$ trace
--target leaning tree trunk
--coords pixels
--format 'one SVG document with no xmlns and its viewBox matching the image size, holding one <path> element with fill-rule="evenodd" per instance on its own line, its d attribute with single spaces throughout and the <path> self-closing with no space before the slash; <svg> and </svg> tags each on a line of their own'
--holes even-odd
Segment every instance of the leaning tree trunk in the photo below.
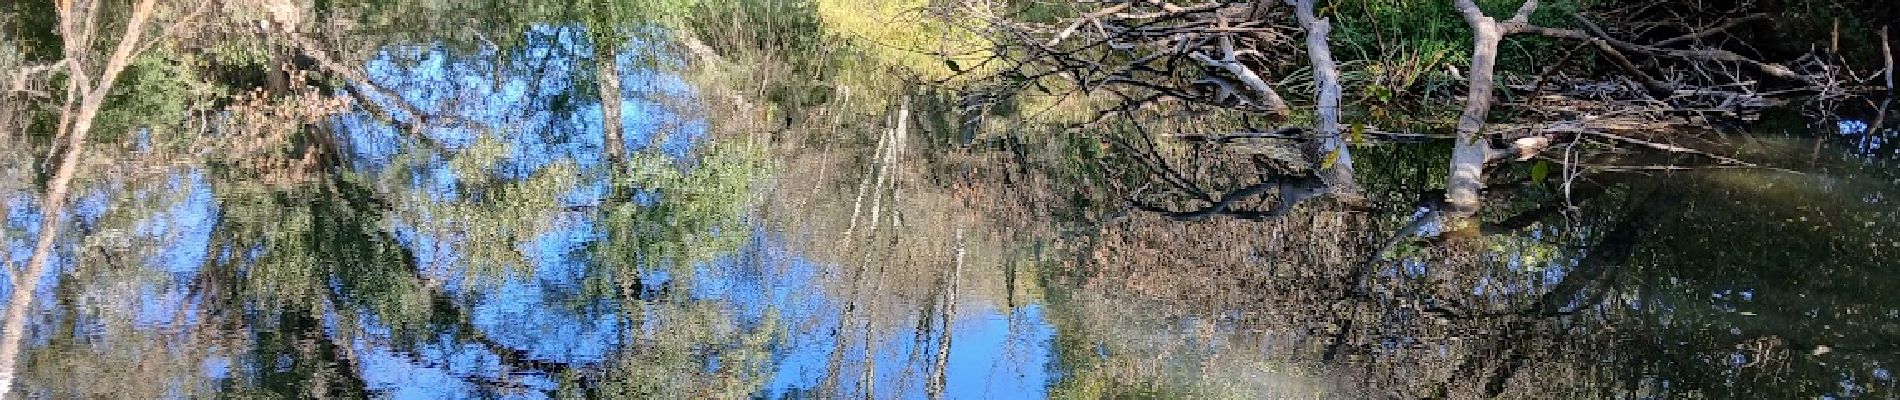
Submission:
<svg viewBox="0 0 1900 400">
<path fill-rule="evenodd" d="M 1317 120 L 1316 131 L 1317 137 L 1306 146 L 1311 159 L 1320 162 L 1315 170 L 1334 197 L 1343 201 L 1355 203 L 1363 200 L 1362 192 L 1354 177 L 1354 169 L 1349 144 L 1341 135 L 1339 116 L 1342 93 L 1337 65 L 1329 51 L 1330 20 L 1315 17 L 1313 0 L 1288 0 L 1296 9 L 1297 18 L 1307 32 L 1308 54 L 1314 69 L 1317 102 L 1316 109 Z"/>
<path fill-rule="evenodd" d="M 592 39 L 594 62 L 602 113 L 603 151 L 613 170 L 618 171 L 625 167 L 627 152 L 623 134 L 620 72 L 618 68 L 619 48 L 624 39 L 615 24 L 618 13 L 614 3 L 603 0 L 596 3 L 587 28 Z"/>
<path fill-rule="evenodd" d="M 89 85 L 68 85 L 79 90 L 80 103 L 74 112 L 62 115 L 61 125 L 70 127 L 66 132 L 66 151 L 48 185 L 41 203 L 41 221 L 36 246 L 24 269 L 15 275 L 4 319 L 4 333 L 0 335 L 0 397 L 10 393 L 16 374 L 16 365 L 25 337 L 25 327 L 40 279 L 45 273 L 61 228 L 61 222 L 72 180 L 79 170 L 86 139 L 93 126 L 93 121 L 101 109 L 117 78 L 142 47 L 140 37 L 156 6 L 157 0 L 140 0 L 131 11 L 125 32 L 97 76 L 98 81 Z M 87 17 L 82 27 L 82 12 L 70 2 L 60 2 L 59 10 L 69 73 L 68 79 L 82 83 L 88 80 L 80 61 L 89 47 L 71 33 L 76 29 L 95 30 L 97 22 Z M 89 10 L 102 5 L 90 3 Z"/>
<path fill-rule="evenodd" d="M 1471 0 L 1455 0 L 1455 6 L 1474 31 L 1474 42 L 1472 62 L 1469 68 L 1469 87 L 1465 107 L 1458 123 L 1447 188 L 1447 213 L 1454 216 L 1470 216 L 1481 207 L 1481 192 L 1485 182 L 1484 168 L 1492 153 L 1488 137 L 1483 133 L 1491 106 L 1497 49 L 1504 36 L 1528 26 L 1528 17 L 1537 7 L 1537 0 L 1526 0 L 1509 22 L 1501 23 L 1486 14 Z"/>
</svg>

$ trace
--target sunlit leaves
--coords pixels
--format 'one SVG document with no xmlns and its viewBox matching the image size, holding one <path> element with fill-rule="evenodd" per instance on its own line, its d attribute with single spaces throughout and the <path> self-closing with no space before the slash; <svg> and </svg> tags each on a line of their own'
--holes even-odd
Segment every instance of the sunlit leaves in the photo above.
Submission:
<svg viewBox="0 0 1900 400">
<path fill-rule="evenodd" d="M 960 27 L 964 21 L 957 18 L 976 18 L 964 13 L 981 13 L 989 10 L 963 10 L 964 5 L 950 6 L 919 0 L 818 0 L 818 13 L 827 31 L 860 43 L 874 63 L 900 67 L 928 79 L 944 79 L 969 69 L 957 63 L 939 61 L 954 58 L 978 61 L 990 52 L 984 41 L 976 32 Z"/>
<path fill-rule="evenodd" d="M 1331 169 L 1341 159 L 1342 153 L 1342 149 L 1334 149 L 1334 150 L 1327 152 L 1323 157 L 1320 164 L 1319 169 Z"/>
</svg>

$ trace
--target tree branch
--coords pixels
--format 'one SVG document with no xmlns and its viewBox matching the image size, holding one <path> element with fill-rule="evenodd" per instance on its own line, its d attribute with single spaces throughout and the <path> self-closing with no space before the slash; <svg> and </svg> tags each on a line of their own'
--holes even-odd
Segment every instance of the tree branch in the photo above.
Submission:
<svg viewBox="0 0 1900 400">
<path fill-rule="evenodd" d="M 1216 216 L 1228 216 L 1245 220 L 1263 220 L 1276 218 L 1286 215 L 1295 205 L 1306 200 L 1326 194 L 1329 190 L 1323 182 L 1316 178 L 1308 177 L 1295 178 L 1283 177 L 1272 177 L 1262 182 L 1223 195 L 1210 205 L 1191 211 L 1175 211 L 1168 208 L 1131 199 L 1133 207 L 1146 211 L 1158 213 L 1178 221 L 1203 221 Z M 1233 208 L 1235 204 L 1276 190 L 1280 194 L 1279 200 L 1274 207 L 1266 211 L 1238 210 Z"/>
</svg>

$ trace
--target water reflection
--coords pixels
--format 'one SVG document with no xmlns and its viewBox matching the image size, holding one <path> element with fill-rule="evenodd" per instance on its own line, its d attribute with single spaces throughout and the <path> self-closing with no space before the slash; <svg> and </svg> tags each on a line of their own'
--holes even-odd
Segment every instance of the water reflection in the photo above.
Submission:
<svg viewBox="0 0 1900 400">
<path fill-rule="evenodd" d="M 976 137 L 922 123 L 948 113 L 933 94 L 865 87 L 879 101 L 853 105 L 846 94 L 771 129 L 713 103 L 678 58 L 638 40 L 620 44 L 605 61 L 582 26 L 536 25 L 521 33 L 518 47 L 385 44 L 360 65 L 368 79 L 366 100 L 310 129 L 340 137 L 340 170 L 289 190 L 231 178 L 218 165 L 191 161 L 92 181 L 68 217 L 76 227 L 43 282 L 21 394 L 36 397 L 713 397 L 1029 398 L 1174 397 L 1875 397 L 1892 395 L 1900 305 L 1891 258 L 1895 172 L 1860 161 L 1881 156 L 1888 123 L 1841 119 L 1837 135 L 1752 135 L 1740 151 L 1793 170 L 1710 170 L 1660 174 L 1600 173 L 1563 185 L 1510 170 L 1483 222 L 1463 227 L 1424 217 L 1443 143 L 1359 149 L 1366 188 L 1387 200 L 1367 208 L 1308 203 L 1279 218 L 1184 222 L 1127 208 L 1128 183 L 1105 178 L 1095 140 Z M 6 254 L 21 260 L 40 218 L 34 196 L 7 191 Z M 1185 177 L 1224 184 L 1259 170 L 1250 160 L 1197 157 Z M 621 165 L 605 156 L 607 124 L 619 125 L 630 145 Z M 604 62 L 618 72 L 622 91 L 603 95 L 596 80 Z M 601 98 L 620 105 L 622 120 L 607 121 Z"/>
</svg>

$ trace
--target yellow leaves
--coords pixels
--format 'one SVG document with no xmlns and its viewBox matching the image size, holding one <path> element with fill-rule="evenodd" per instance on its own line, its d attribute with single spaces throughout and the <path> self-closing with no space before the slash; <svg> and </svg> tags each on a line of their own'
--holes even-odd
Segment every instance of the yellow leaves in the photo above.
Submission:
<svg viewBox="0 0 1900 400">
<path fill-rule="evenodd" d="M 1351 144 L 1356 145 L 1362 145 L 1366 143 L 1366 126 L 1362 123 L 1355 123 L 1351 125 L 1348 138 Z"/>
<path fill-rule="evenodd" d="M 860 47 L 877 63 L 900 67 L 929 79 L 944 79 L 979 68 L 949 59 L 953 55 L 966 61 L 986 58 L 990 51 L 978 33 L 961 27 L 980 25 L 975 21 L 959 21 L 985 11 L 960 9 L 949 12 L 935 12 L 930 2 L 923 0 L 819 0 L 816 8 L 826 32 L 862 42 Z"/>
<path fill-rule="evenodd" d="M 1325 154 L 1320 165 L 1320 169 L 1330 169 L 1340 160 L 1342 153 L 1342 149 L 1335 149 Z"/>
</svg>

